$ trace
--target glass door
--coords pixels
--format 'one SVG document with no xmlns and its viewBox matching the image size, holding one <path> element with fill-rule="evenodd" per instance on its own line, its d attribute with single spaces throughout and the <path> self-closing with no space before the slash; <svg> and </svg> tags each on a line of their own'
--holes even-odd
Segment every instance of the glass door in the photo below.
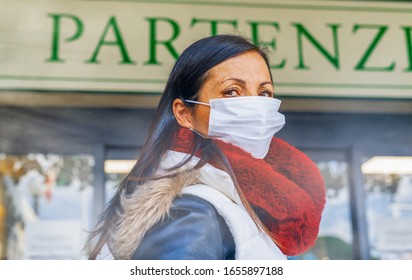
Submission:
<svg viewBox="0 0 412 280">
<path fill-rule="evenodd" d="M 104 166 L 106 182 L 105 180 L 105 203 L 107 203 L 113 196 L 116 191 L 118 186 L 121 181 L 131 169 L 135 163 L 138 157 L 140 148 L 138 147 L 107 146 Z"/>
<path fill-rule="evenodd" d="M 94 156 L 86 154 L 67 155 L 49 154 L 26 154 L 22 155 L 0 154 L 0 251 L 2 259 L 83 259 L 87 258 L 86 254 L 82 249 L 86 241 L 88 232 L 92 226 L 93 171 Z"/>
<path fill-rule="evenodd" d="M 317 165 L 324 179 L 326 190 L 327 201 L 325 207 L 322 217 L 318 238 L 315 246 L 307 252 L 299 256 L 290 259 L 324 259 L 338 260 L 353 259 L 354 252 L 353 245 L 353 234 L 351 212 L 350 190 L 349 177 L 349 166 L 347 157 L 344 151 L 304 150 L 303 150 Z"/>
<path fill-rule="evenodd" d="M 367 221 L 370 252 L 371 258 L 376 259 L 393 259 L 397 260 L 408 259 L 412 259 L 412 156 L 372 156 L 364 158 L 362 166 L 362 171 L 364 178 L 364 188 L 366 195 Z"/>
</svg>

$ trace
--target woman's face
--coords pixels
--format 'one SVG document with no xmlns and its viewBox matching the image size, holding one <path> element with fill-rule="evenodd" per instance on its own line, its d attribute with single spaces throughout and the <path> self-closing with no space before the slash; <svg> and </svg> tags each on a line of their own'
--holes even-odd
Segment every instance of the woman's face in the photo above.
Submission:
<svg viewBox="0 0 412 280">
<path fill-rule="evenodd" d="M 274 90 L 269 71 L 265 61 L 259 53 L 255 51 L 250 51 L 229 59 L 217 65 L 209 70 L 207 77 L 199 92 L 199 97 L 198 101 L 208 103 L 210 99 L 221 98 L 235 98 L 241 96 L 256 96 L 273 97 Z M 210 107 L 203 105 L 196 105 L 191 117 L 192 128 L 201 133 L 207 135 L 209 122 Z"/>
</svg>

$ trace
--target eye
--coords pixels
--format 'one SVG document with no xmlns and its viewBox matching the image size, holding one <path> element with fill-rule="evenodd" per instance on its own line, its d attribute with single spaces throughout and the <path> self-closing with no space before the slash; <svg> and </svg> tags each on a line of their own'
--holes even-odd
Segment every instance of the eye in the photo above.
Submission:
<svg viewBox="0 0 412 280">
<path fill-rule="evenodd" d="M 223 93 L 225 97 L 235 97 L 240 95 L 240 90 L 237 88 L 231 88 L 224 90 L 224 92 Z"/>
<path fill-rule="evenodd" d="M 259 95 L 260 96 L 269 97 L 273 97 L 274 93 L 272 91 L 268 90 L 264 90 L 260 92 Z"/>
</svg>

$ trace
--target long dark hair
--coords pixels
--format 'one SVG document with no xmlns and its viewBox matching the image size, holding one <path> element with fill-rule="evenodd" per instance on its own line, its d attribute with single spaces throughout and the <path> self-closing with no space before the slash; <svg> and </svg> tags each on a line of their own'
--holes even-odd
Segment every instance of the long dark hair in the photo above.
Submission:
<svg viewBox="0 0 412 280">
<path fill-rule="evenodd" d="M 254 51 L 259 53 L 265 61 L 269 70 L 269 64 L 266 52 L 243 37 L 236 35 L 219 35 L 201 39 L 189 46 L 180 56 L 172 69 L 164 91 L 158 106 L 145 143 L 142 149 L 138 161 L 128 175 L 122 180 L 116 193 L 107 205 L 99 219 L 97 229 L 92 233 L 90 238 L 100 236 L 98 241 L 89 258 L 94 260 L 109 236 L 118 219 L 118 213 L 123 211 L 120 201 L 121 192 L 132 193 L 136 187 L 136 181 L 142 184 L 147 181 L 155 179 L 155 173 L 165 153 L 171 146 L 171 140 L 179 127 L 172 110 L 173 101 L 177 98 L 184 100 L 198 100 L 198 93 L 207 77 L 210 69 L 228 59 L 249 51 Z M 202 158 L 194 168 L 200 168 L 211 159 L 231 176 L 246 208 L 255 222 L 264 228 L 259 220 L 242 194 L 234 174 L 226 157 L 212 140 L 203 138 L 195 134 L 192 155 L 177 166 L 173 167 L 168 171 L 173 171 L 188 162 L 197 150 L 202 149 Z M 185 102 L 186 107 L 192 108 L 198 105 Z"/>
</svg>

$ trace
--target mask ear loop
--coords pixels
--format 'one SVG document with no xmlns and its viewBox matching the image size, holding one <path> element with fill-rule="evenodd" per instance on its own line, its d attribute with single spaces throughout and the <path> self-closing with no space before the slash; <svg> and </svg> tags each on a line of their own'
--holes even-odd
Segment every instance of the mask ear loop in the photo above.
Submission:
<svg viewBox="0 0 412 280">
<path fill-rule="evenodd" d="M 204 139 L 212 139 L 215 137 L 211 137 L 195 130 L 196 129 L 190 128 L 188 129 L 193 132 L 195 134 L 199 136 Z"/>
<path fill-rule="evenodd" d="M 216 137 L 214 136 L 212 137 L 202 133 L 192 128 L 189 128 L 193 133 L 199 136 L 204 139 L 210 139 L 210 140 L 219 138 L 221 137 Z M 183 101 L 190 103 L 196 104 L 209 106 L 210 108 L 210 104 L 202 102 L 192 100 L 188 100 L 186 99 Z"/>
<path fill-rule="evenodd" d="M 190 127 L 189 130 L 193 133 L 199 136 L 204 139 L 211 139 L 206 135 L 204 135 L 204 134 L 197 131 L 193 128 Z M 190 103 L 202 105 L 208 105 L 209 107 L 209 104 L 205 103 L 192 100 L 184 99 L 185 102 Z"/>
<path fill-rule="evenodd" d="M 186 99 L 183 101 L 190 103 L 196 104 L 209 106 L 210 108 L 210 104 L 203 102 L 196 101 L 192 100 L 188 100 Z"/>
</svg>

